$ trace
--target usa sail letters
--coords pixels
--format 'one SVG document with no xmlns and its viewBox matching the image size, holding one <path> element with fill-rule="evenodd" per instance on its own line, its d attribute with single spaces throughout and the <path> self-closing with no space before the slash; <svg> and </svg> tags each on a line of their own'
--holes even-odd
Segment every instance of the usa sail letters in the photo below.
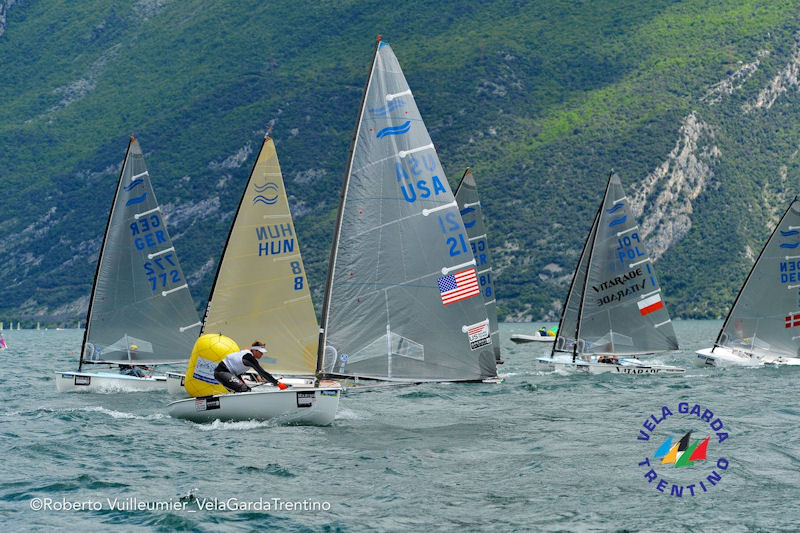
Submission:
<svg viewBox="0 0 800 533">
<path fill-rule="evenodd" d="M 645 419 L 637 436 L 637 441 L 652 444 L 653 448 L 643 460 L 637 463 L 644 471 L 643 476 L 649 486 L 662 493 L 679 498 L 698 495 L 704 493 L 721 482 L 723 475 L 729 467 L 729 460 L 720 456 L 716 460 L 707 458 L 718 450 L 720 445 L 729 439 L 729 433 L 720 417 L 715 415 L 711 410 L 689 402 L 679 402 L 677 406 L 677 417 L 669 406 L 665 405 L 656 413 Z M 697 427 L 701 428 L 697 432 L 701 437 L 692 442 L 691 435 Z M 697 468 L 701 463 L 706 470 L 698 474 Z M 664 476 L 663 471 L 670 475 L 670 481 Z M 696 467 L 680 470 L 677 467 Z"/>
</svg>

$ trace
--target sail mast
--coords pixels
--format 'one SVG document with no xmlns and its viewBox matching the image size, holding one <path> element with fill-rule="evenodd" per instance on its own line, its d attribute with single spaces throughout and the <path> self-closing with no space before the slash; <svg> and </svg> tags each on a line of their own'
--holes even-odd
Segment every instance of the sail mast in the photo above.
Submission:
<svg viewBox="0 0 800 533">
<path fill-rule="evenodd" d="M 358 116 L 355 129 L 351 143 L 343 185 L 341 190 L 339 207 L 329 261 L 329 266 L 324 296 L 321 318 L 316 369 L 316 374 L 319 375 L 322 369 L 323 356 L 326 342 L 331 289 L 338 251 L 338 246 L 343 219 L 346 195 L 349 184 L 355 150 L 364 112 L 366 99 L 373 76 L 378 51 L 381 44 L 381 35 L 378 35 L 368 76 L 360 103 Z"/>
<path fill-rule="evenodd" d="M 742 286 L 730 308 L 716 339 L 714 347 L 721 346 L 720 341 L 724 333 L 730 319 L 749 281 L 756 269 L 760 260 L 781 224 L 789 213 L 792 207 L 799 197 L 795 196 L 773 229 L 769 237 L 762 248 L 758 256 L 754 262 Z"/>
<path fill-rule="evenodd" d="M 81 370 L 84 358 L 85 348 L 91 325 L 91 320 L 93 304 L 97 287 L 97 281 L 103 257 L 111 220 L 113 215 L 122 180 L 132 145 L 135 140 L 135 136 L 131 133 L 129 142 L 120 172 L 117 185 L 107 220 L 103 238 L 98 256 L 89 303 L 87 311 L 86 325 L 82 341 L 78 370 Z"/>
<path fill-rule="evenodd" d="M 258 153 L 255 158 L 253 165 L 247 179 L 246 185 L 244 188 L 232 220 L 218 263 L 214 279 L 210 290 L 208 299 L 202 319 L 200 335 L 205 334 L 206 320 L 208 316 L 217 283 L 220 276 L 222 261 L 228 248 L 237 218 L 241 210 L 248 191 L 247 187 L 258 163 L 260 155 L 264 148 L 265 142 L 270 139 L 270 134 L 273 128 L 269 126 L 266 132 Z"/>
<path fill-rule="evenodd" d="M 586 275 L 584 279 L 584 285 L 582 289 L 576 328 L 576 335 L 575 344 L 573 348 L 573 360 L 577 355 L 578 345 L 580 337 L 581 323 L 586 292 L 588 285 L 588 279 L 594 256 L 594 249 L 598 231 L 599 231 L 599 223 L 602 212 L 610 187 L 612 177 L 614 173 L 613 168 L 609 174 L 606 188 L 598 210 L 593 228 L 593 232 L 591 236 L 591 244 L 589 250 L 589 259 L 588 259 Z"/>
</svg>

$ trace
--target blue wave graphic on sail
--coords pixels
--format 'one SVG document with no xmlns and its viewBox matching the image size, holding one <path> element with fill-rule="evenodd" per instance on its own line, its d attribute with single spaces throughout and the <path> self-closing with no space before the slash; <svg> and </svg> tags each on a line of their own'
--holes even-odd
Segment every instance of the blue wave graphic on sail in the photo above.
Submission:
<svg viewBox="0 0 800 533">
<path fill-rule="evenodd" d="M 622 216 L 622 217 L 611 221 L 609 224 L 609 227 L 613 227 L 625 223 L 627 219 L 627 216 Z"/>
<path fill-rule="evenodd" d="M 269 198 L 262 195 L 258 195 L 254 197 L 253 202 L 254 206 L 257 203 L 263 203 L 268 205 L 272 205 L 276 203 L 277 201 L 277 196 Z"/>
<path fill-rule="evenodd" d="M 125 192 L 126 191 L 130 191 L 136 186 L 144 183 L 142 179 L 140 178 L 136 178 L 138 179 L 133 180 L 130 184 L 124 187 Z"/>
<path fill-rule="evenodd" d="M 396 99 L 383 106 L 379 108 L 374 108 L 368 110 L 374 117 L 380 117 L 384 116 L 393 111 L 405 105 L 405 101 L 401 99 Z"/>
<path fill-rule="evenodd" d="M 800 244 L 800 242 L 797 242 L 792 244 L 786 243 L 784 243 L 780 244 L 780 248 L 784 248 L 793 249 L 797 248 Z"/>
<path fill-rule="evenodd" d="M 781 235 L 785 237 L 792 236 L 794 236 L 800 234 L 800 231 L 796 230 L 791 230 L 789 231 L 780 231 Z"/>
<path fill-rule="evenodd" d="M 141 203 L 145 201 L 147 193 L 146 192 L 141 195 L 142 196 L 134 197 L 132 198 L 127 201 L 125 205 L 129 206 Z"/>
<path fill-rule="evenodd" d="M 401 135 L 406 133 L 410 130 L 411 122 L 410 120 L 399 126 L 394 126 L 381 129 L 377 134 L 377 138 L 381 138 L 392 135 Z"/>
<path fill-rule="evenodd" d="M 256 192 L 261 193 L 265 192 L 266 190 L 270 190 L 278 191 L 279 189 L 278 185 L 273 182 L 267 182 L 266 184 L 260 185 L 254 183 L 253 186 Z"/>
<path fill-rule="evenodd" d="M 612 208 L 607 210 L 607 214 L 608 212 L 610 214 L 615 212 L 624 207 L 624 205 L 623 203 L 619 203 L 612 207 Z"/>
<path fill-rule="evenodd" d="M 279 186 L 273 182 L 267 182 L 261 186 L 253 182 L 253 189 L 258 193 L 253 199 L 253 205 L 260 203 L 271 205 L 276 204 L 279 196 Z"/>
<path fill-rule="evenodd" d="M 462 218 L 466 215 L 475 211 L 475 209 L 471 207 L 469 207 L 459 211 L 462 216 Z M 464 227 L 467 229 L 471 228 L 475 225 L 477 221 L 476 220 L 472 220 L 472 221 L 468 223 L 464 222 Z"/>
</svg>

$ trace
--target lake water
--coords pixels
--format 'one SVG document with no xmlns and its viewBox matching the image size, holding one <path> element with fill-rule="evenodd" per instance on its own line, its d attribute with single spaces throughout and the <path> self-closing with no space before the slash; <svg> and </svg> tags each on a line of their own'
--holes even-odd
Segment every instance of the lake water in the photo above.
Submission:
<svg viewBox="0 0 800 533">
<path fill-rule="evenodd" d="M 10 349 L 0 352 L 3 410 L 0 416 L 5 471 L 0 482 L 0 522 L 13 531 L 69 530 L 174 531 L 375 531 L 463 530 L 522 531 L 797 531 L 800 527 L 800 408 L 798 400 L 799 368 L 709 369 L 691 367 L 693 350 L 709 346 L 721 324 L 717 321 L 676 321 L 675 325 L 683 350 L 657 359 L 689 369 L 684 376 L 567 376 L 536 370 L 535 357 L 549 353 L 549 346 L 510 344 L 511 333 L 532 333 L 540 324 L 501 324 L 504 364 L 500 368 L 503 384 L 432 384 L 344 394 L 332 427 L 277 426 L 264 422 L 196 424 L 166 417 L 167 392 L 114 394 L 60 394 L 55 391 L 54 371 L 75 369 L 82 331 L 4 331 Z M 691 442 L 710 436 L 706 459 L 680 468 L 653 458 L 656 450 L 671 434 L 677 440 L 691 430 Z"/>
</svg>

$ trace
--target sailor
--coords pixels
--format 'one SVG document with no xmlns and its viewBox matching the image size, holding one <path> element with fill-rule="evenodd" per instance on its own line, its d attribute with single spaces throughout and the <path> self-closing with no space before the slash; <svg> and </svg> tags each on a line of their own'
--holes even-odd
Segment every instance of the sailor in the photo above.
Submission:
<svg viewBox="0 0 800 533">
<path fill-rule="evenodd" d="M 259 341 L 254 341 L 249 349 L 231 353 L 226 356 L 218 365 L 215 369 L 214 374 L 215 379 L 229 390 L 235 392 L 247 392 L 251 390 L 249 386 L 243 382 L 241 375 L 247 372 L 248 367 L 252 368 L 264 379 L 283 390 L 289 386 L 280 382 L 261 367 L 258 361 L 266 352 L 266 348 L 263 342 Z"/>
<path fill-rule="evenodd" d="M 119 374 L 137 377 L 147 377 L 147 372 L 151 370 L 149 367 L 142 365 L 121 365 L 119 365 Z M 133 343 L 129 348 L 129 358 L 134 359 L 139 347 Z"/>
<path fill-rule="evenodd" d="M 547 329 L 543 326 L 541 326 L 538 332 L 540 336 L 544 337 L 548 336 Z"/>
</svg>

